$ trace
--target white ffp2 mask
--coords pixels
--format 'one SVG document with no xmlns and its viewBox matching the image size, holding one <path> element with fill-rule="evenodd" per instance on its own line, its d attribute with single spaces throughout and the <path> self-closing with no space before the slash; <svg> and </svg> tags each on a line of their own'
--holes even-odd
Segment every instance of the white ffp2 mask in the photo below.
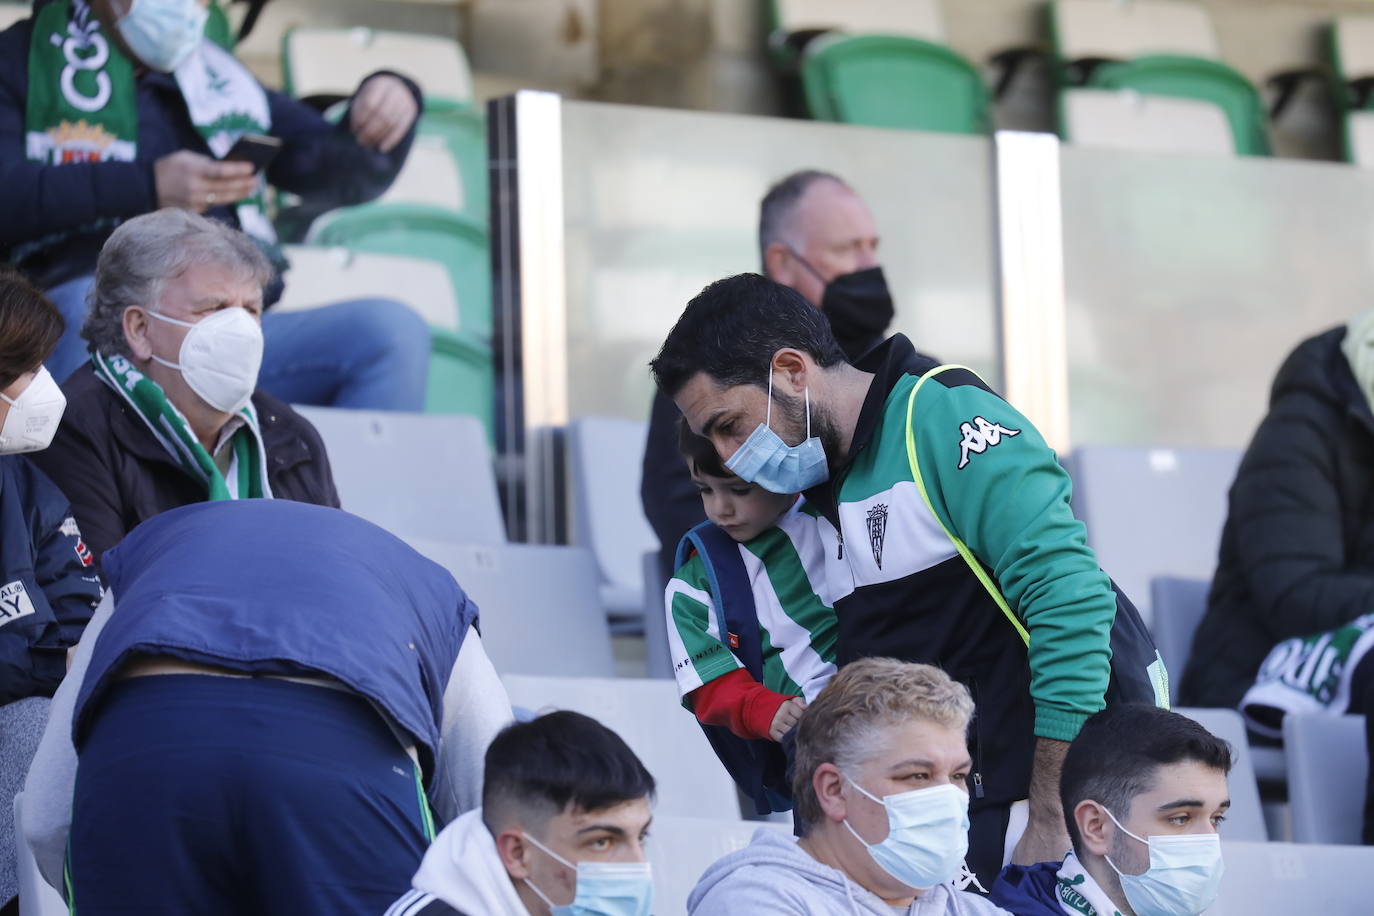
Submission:
<svg viewBox="0 0 1374 916">
<path fill-rule="evenodd" d="M 153 361 L 180 371 L 187 385 L 210 406 L 226 413 L 235 413 L 247 405 L 256 386 L 263 355 L 263 337 L 258 321 L 243 307 L 232 307 L 219 310 L 194 323 L 171 318 L 152 310 L 147 313 L 162 321 L 190 329 L 181 343 L 178 364 L 152 354 Z"/>
<path fill-rule="evenodd" d="M 172 72 L 186 60 L 201 42 L 209 11 L 196 0 L 135 0 L 131 9 L 117 24 L 118 31 L 128 48 L 146 66 L 162 72 Z"/>
</svg>

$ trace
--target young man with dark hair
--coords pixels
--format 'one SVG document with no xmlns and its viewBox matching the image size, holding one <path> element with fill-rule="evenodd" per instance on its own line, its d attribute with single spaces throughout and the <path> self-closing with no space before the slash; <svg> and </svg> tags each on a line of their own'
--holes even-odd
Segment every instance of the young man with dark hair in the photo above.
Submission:
<svg viewBox="0 0 1374 916">
<path fill-rule="evenodd" d="M 1064 860 L 1007 868 L 992 889 L 992 900 L 1020 916 L 1198 916 L 1214 902 L 1223 870 L 1218 828 L 1230 805 L 1226 778 L 1232 763 L 1229 745 L 1186 716 L 1149 706 L 1125 703 L 1096 714 L 1085 723 L 1067 753 L 1061 775 L 1061 799 L 1073 850 Z"/>
<path fill-rule="evenodd" d="M 413 890 L 396 901 L 385 916 L 548 916 L 555 911 L 588 916 L 649 916 L 653 887 L 644 848 L 650 825 L 655 781 L 621 737 L 595 720 L 572 711 L 560 711 L 506 727 L 487 748 L 482 808 L 465 813 L 439 834 L 412 880 Z"/>
<path fill-rule="evenodd" d="M 934 361 L 920 357 L 906 338 L 898 334 L 850 365 L 823 315 L 795 290 L 760 276 L 745 274 L 715 282 L 690 302 L 651 365 L 659 388 L 674 401 L 695 433 L 710 439 L 731 473 L 778 493 L 802 491 L 828 522 L 836 549 L 825 559 L 838 621 L 837 665 L 877 654 L 940 665 L 975 692 L 978 713 L 969 736 L 973 755 L 970 865 L 988 882 L 1001 870 L 1011 818 L 1025 810 L 1026 826 L 1014 859 L 1027 864 L 1058 857 L 1068 845 L 1058 800 L 1059 763 L 1083 721 L 1103 706 L 1112 670 L 1109 642 L 1119 601 L 1070 508 L 1070 480 L 1032 424 L 968 370 L 953 366 L 933 375 Z M 1154 651 L 1149 662 L 1124 672 L 1154 700 L 1168 693 Z"/>
</svg>

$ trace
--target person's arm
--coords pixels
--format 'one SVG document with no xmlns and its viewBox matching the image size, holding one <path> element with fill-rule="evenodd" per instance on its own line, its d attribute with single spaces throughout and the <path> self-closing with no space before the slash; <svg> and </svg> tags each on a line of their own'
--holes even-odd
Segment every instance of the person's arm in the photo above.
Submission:
<svg viewBox="0 0 1374 916">
<path fill-rule="evenodd" d="M 491 741 L 513 718 L 508 697 L 475 629 L 470 629 L 466 635 L 446 686 L 443 703 L 442 742 L 435 775 L 429 793 L 437 823 L 440 827 L 465 812 L 481 805 L 485 753 Z"/>
<path fill-rule="evenodd" d="M 72 740 L 72 728 L 76 702 L 98 637 L 114 611 L 113 593 L 107 592 L 95 611 L 71 657 L 69 670 L 53 697 L 47 725 L 26 778 L 23 825 L 25 838 L 31 847 L 40 872 L 48 883 L 65 894 L 62 880 L 68 839 L 72 821 L 72 807 L 77 766 L 77 755 Z"/>
<path fill-rule="evenodd" d="M 1088 716 L 1102 708 L 1110 674 L 1110 632 L 1116 611 L 1115 595 L 1086 540 L 1085 529 L 1070 508 L 1070 479 L 1030 421 L 1004 401 L 980 386 L 965 372 L 931 379 L 921 390 L 914 415 L 921 469 L 931 501 L 941 519 L 991 572 L 1000 592 L 1026 630 L 1037 741 L 1031 783 L 1029 824 L 1014 861 L 1027 863 L 1062 857 L 1067 841 L 1058 794 L 1059 766 L 1066 748 Z"/>
<path fill-rule="evenodd" d="M 1344 529 L 1351 514 L 1365 511 L 1363 506 L 1351 505 L 1336 460 L 1345 444 L 1339 440 L 1348 423 L 1341 409 L 1300 392 L 1279 399 L 1261 423 L 1241 463 L 1230 497 L 1229 523 L 1245 533 L 1232 541 L 1238 566 L 1255 614 L 1265 620 L 1266 630 L 1279 640 L 1335 629 L 1374 609 L 1374 568 L 1355 565 L 1347 555 Z"/>
<path fill-rule="evenodd" d="M 739 738 L 780 741 L 783 736 L 796 722 L 804 705 L 799 697 L 777 693 L 766 688 L 740 667 L 710 681 L 685 696 L 685 700 L 699 721 L 705 724 L 726 727 Z"/>
<path fill-rule="evenodd" d="M 273 135 L 284 141 L 281 151 L 266 170 L 269 183 L 306 198 L 312 206 L 341 206 L 362 203 L 377 197 L 389 187 L 403 165 L 412 144 L 423 100 L 418 86 L 400 75 L 383 71 L 364 78 L 339 123 L 333 125 L 317 111 L 283 93 L 268 91 Z M 354 105 L 368 104 L 382 86 L 393 90 L 398 83 L 408 96 L 402 104 L 412 122 L 394 146 L 386 147 L 387 138 L 379 139 L 355 118 Z M 381 104 L 395 106 L 400 97 L 390 90 Z"/>
</svg>

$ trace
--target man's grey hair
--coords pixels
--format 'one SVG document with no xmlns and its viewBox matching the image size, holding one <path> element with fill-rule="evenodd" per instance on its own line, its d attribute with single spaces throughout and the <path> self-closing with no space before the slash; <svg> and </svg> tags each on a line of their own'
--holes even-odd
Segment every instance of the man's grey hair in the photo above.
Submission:
<svg viewBox="0 0 1374 916">
<path fill-rule="evenodd" d="M 91 350 L 133 358 L 123 332 L 123 314 L 128 307 L 157 308 L 164 283 L 180 275 L 194 264 L 211 263 L 221 265 L 263 288 L 275 278 L 274 270 L 264 253 L 249 236 L 226 225 L 183 209 L 167 208 L 133 218 L 119 226 L 105 243 L 98 258 L 94 284 L 89 295 L 89 311 L 80 333 Z"/>
<path fill-rule="evenodd" d="M 818 170 L 802 170 L 788 175 L 769 188 L 760 205 L 759 236 L 759 247 L 761 260 L 766 274 L 766 253 L 768 246 L 774 242 L 780 242 L 797 251 L 804 247 L 800 231 L 792 218 L 798 202 L 808 189 L 818 181 L 832 181 L 848 189 L 848 184 L 836 175 Z"/>
</svg>

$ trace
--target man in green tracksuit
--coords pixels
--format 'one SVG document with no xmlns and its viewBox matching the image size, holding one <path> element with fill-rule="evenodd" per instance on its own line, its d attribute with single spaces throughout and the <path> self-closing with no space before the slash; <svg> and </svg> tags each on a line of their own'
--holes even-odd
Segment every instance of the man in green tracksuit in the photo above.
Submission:
<svg viewBox="0 0 1374 916">
<path fill-rule="evenodd" d="M 1069 506 L 1070 480 L 1032 424 L 964 368 L 926 375 L 935 367 L 898 334 L 852 365 L 845 361 L 822 315 L 791 289 L 748 273 L 712 284 L 690 303 L 651 365 L 658 385 L 673 399 L 694 431 L 711 440 L 731 471 L 776 492 L 801 492 L 827 518 L 834 549 L 826 551 L 824 572 L 838 618 L 837 665 L 870 655 L 937 664 L 969 687 L 978 708 L 969 738 L 972 757 L 970 867 L 987 879 L 998 872 L 1013 802 L 1029 798 L 1028 821 L 1012 860 L 1023 864 L 1062 858 L 1069 845 L 1058 800 L 1059 763 L 1084 720 L 1103 706 L 1110 673 L 1109 637 L 1116 611 L 1116 597 Z"/>
</svg>

